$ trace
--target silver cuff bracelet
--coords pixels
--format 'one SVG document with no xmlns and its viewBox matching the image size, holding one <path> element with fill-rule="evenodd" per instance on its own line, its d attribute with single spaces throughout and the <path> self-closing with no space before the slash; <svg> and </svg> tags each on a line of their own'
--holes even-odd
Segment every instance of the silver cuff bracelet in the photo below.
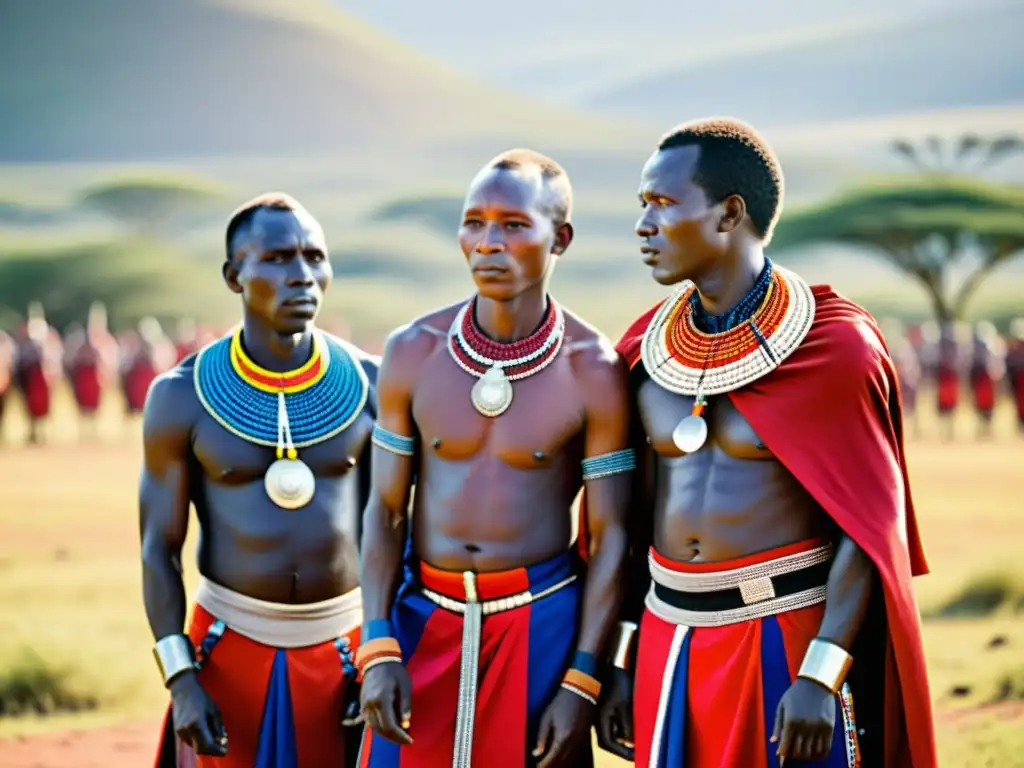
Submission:
<svg viewBox="0 0 1024 768">
<path fill-rule="evenodd" d="M 173 634 L 160 639 L 153 648 L 153 653 L 164 682 L 165 688 L 174 679 L 184 672 L 196 669 L 194 649 L 189 638 L 181 634 Z"/>
</svg>

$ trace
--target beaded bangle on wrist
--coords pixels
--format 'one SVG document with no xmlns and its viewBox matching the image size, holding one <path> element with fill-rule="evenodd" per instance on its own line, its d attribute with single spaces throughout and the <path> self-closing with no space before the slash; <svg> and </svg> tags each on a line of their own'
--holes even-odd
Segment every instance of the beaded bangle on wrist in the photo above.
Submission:
<svg viewBox="0 0 1024 768">
<path fill-rule="evenodd" d="M 577 695 L 596 706 L 600 697 L 601 685 L 595 676 L 597 671 L 597 661 L 593 654 L 581 651 L 577 651 L 572 665 L 565 674 L 561 683 L 561 687 Z"/>
<path fill-rule="evenodd" d="M 377 620 L 366 623 L 362 629 L 360 645 L 355 658 L 355 665 L 360 681 L 368 670 L 375 666 L 386 663 L 399 663 L 403 662 L 401 649 L 396 639 L 390 636 L 376 633 L 390 632 L 390 626 L 386 620 Z"/>
<path fill-rule="evenodd" d="M 838 693 L 853 662 L 853 657 L 846 651 L 836 644 L 816 637 L 811 642 L 805 655 L 798 673 L 798 677 L 811 680 L 821 685 L 834 694 Z"/>
</svg>

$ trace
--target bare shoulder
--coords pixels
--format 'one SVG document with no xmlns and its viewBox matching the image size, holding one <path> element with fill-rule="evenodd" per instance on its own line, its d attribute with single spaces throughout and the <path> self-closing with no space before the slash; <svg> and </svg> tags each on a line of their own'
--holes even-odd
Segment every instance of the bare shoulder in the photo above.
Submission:
<svg viewBox="0 0 1024 768">
<path fill-rule="evenodd" d="M 446 344 L 448 329 L 462 305 L 461 302 L 425 314 L 392 331 L 386 340 L 381 365 L 382 378 L 413 379 L 423 362 Z"/>
<path fill-rule="evenodd" d="M 149 440 L 170 433 L 190 430 L 195 424 L 202 408 L 194 386 L 195 356 L 190 356 L 174 367 L 156 377 L 149 388 L 144 406 L 143 425 L 144 439 Z"/>
<path fill-rule="evenodd" d="M 604 397 L 628 392 L 628 367 L 624 359 L 619 355 L 610 339 L 596 328 L 566 309 L 566 346 L 576 379 L 585 395 Z"/>
<path fill-rule="evenodd" d="M 364 350 L 351 342 L 329 333 L 321 331 L 325 337 L 344 349 L 363 370 L 372 386 L 376 384 L 377 374 L 379 370 L 381 362 L 381 357 Z"/>
</svg>

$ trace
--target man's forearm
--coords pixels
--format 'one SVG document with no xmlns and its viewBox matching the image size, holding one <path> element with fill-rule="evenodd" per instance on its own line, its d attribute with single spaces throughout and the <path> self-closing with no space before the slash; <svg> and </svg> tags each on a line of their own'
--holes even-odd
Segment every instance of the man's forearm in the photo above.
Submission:
<svg viewBox="0 0 1024 768">
<path fill-rule="evenodd" d="M 154 639 L 159 640 L 169 635 L 183 633 L 186 614 L 186 596 L 181 567 L 180 553 L 170 553 L 164 547 L 153 545 L 144 545 L 142 561 L 143 571 L 143 594 L 146 613 Z"/>
<path fill-rule="evenodd" d="M 390 513 L 379 499 L 371 498 L 364 514 L 363 544 L 360 571 L 360 582 L 362 586 L 364 622 L 388 618 L 399 581 L 406 531 L 406 516 Z"/>
<path fill-rule="evenodd" d="M 584 590 L 582 623 L 577 646 L 578 650 L 597 656 L 601 653 L 611 630 L 618 618 L 624 592 L 623 576 L 627 554 L 626 534 L 623 528 L 607 528 L 594 541 Z"/>
<path fill-rule="evenodd" d="M 846 536 L 842 536 L 828 577 L 825 610 L 818 637 L 827 640 L 849 652 L 854 643 L 867 615 L 876 572 L 874 565 L 866 553 Z"/>
</svg>

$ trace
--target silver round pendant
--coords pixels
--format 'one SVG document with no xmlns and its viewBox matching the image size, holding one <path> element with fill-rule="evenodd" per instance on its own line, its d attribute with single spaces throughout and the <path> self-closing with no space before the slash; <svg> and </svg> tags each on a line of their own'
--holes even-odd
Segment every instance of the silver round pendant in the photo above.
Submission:
<svg viewBox="0 0 1024 768">
<path fill-rule="evenodd" d="M 672 433 L 673 443 L 681 450 L 687 453 L 693 453 L 700 449 L 706 441 L 708 436 L 708 429 L 706 421 L 700 416 L 690 415 L 680 421 Z"/>
<path fill-rule="evenodd" d="M 471 400 L 475 408 L 483 415 L 489 417 L 495 417 L 501 414 L 510 406 L 513 396 L 511 383 L 500 367 L 493 366 L 475 383 L 471 391 Z"/>
<path fill-rule="evenodd" d="M 313 497 L 315 490 L 315 478 L 309 467 L 300 460 L 278 459 L 268 469 L 264 477 L 266 493 L 275 504 L 286 509 L 297 509 L 306 505 Z"/>
</svg>

